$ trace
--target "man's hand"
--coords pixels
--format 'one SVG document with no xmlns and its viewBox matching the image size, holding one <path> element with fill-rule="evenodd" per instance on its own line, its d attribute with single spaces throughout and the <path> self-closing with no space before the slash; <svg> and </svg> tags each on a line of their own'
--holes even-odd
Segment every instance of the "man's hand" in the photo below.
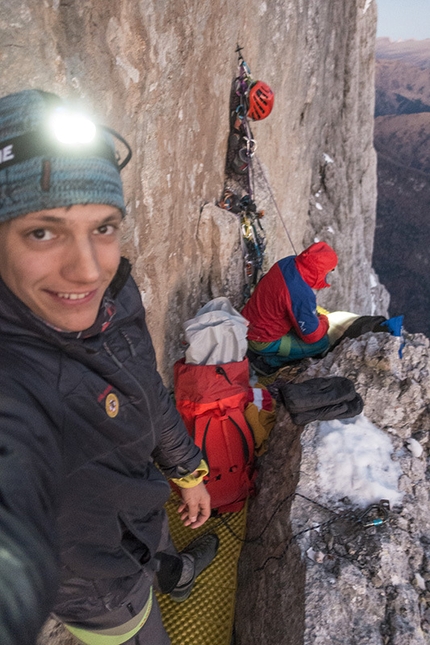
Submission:
<svg viewBox="0 0 430 645">
<path fill-rule="evenodd" d="M 188 526 L 195 529 L 203 525 L 209 517 L 211 512 L 210 503 L 210 496 L 203 482 L 194 487 L 181 489 L 182 502 L 179 507 L 178 511 L 185 526 Z"/>
</svg>

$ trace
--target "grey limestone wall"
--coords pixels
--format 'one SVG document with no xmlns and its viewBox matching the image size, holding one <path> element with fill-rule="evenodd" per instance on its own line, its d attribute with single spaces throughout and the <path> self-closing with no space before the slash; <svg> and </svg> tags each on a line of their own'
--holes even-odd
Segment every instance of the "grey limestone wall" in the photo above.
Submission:
<svg viewBox="0 0 430 645">
<path fill-rule="evenodd" d="M 253 131 L 258 144 L 258 155 L 298 252 L 317 237 L 333 244 L 340 256 L 340 269 L 330 294 L 325 294 L 321 304 L 364 313 L 387 306 L 370 271 L 375 215 L 375 156 L 372 145 L 373 109 L 373 55 L 376 15 L 374 0 L 183 0 L 42 0 L 1 0 L 0 47 L 2 70 L 0 89 L 2 94 L 33 86 L 81 101 L 100 121 L 118 130 L 133 145 L 133 161 L 123 172 L 129 213 L 124 227 L 124 251 L 134 263 L 134 274 L 141 289 L 161 370 L 169 381 L 171 364 L 181 351 L 178 341 L 183 321 L 194 314 L 199 306 L 215 295 L 228 294 L 238 307 L 241 303 L 240 248 L 237 236 L 228 248 L 219 244 L 232 222 L 224 227 L 221 214 L 215 214 L 213 225 L 200 228 L 204 204 L 215 204 L 222 194 L 229 123 L 229 90 L 236 71 L 236 45 L 239 41 L 254 77 L 269 82 L 275 93 L 275 107 L 269 119 L 254 124 Z M 265 227 L 268 239 L 267 264 L 293 252 L 279 217 L 267 197 L 267 189 L 261 185 L 256 198 L 266 205 Z M 239 266 L 236 279 L 226 279 L 225 265 Z"/>
</svg>

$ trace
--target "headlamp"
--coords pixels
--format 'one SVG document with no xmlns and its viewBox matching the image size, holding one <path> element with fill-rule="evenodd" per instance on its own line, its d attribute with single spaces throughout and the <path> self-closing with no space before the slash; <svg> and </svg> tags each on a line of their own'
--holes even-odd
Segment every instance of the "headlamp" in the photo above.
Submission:
<svg viewBox="0 0 430 645">
<path fill-rule="evenodd" d="M 96 125 L 88 118 L 82 114 L 71 112 L 65 108 L 60 107 L 55 109 L 50 120 L 50 126 L 54 135 L 60 143 L 70 145 L 88 144 L 93 141 L 96 135 Z"/>
<path fill-rule="evenodd" d="M 124 138 L 115 131 L 105 126 L 96 125 L 86 116 L 62 106 L 57 106 L 50 113 L 44 127 L 7 140 L 0 143 L 0 170 L 36 157 L 53 158 L 104 158 L 111 162 L 118 170 L 122 170 L 131 158 L 132 154 L 131 148 Z M 112 145 L 110 145 L 104 133 L 109 133 L 124 145 L 127 150 L 126 157 L 122 161 Z"/>
</svg>

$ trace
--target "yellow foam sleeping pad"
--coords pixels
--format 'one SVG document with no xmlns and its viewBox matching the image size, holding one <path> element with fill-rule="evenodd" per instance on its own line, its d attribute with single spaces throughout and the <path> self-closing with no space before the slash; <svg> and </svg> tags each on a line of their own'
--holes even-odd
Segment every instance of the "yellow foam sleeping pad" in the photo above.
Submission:
<svg viewBox="0 0 430 645">
<path fill-rule="evenodd" d="M 218 552 L 212 564 L 196 579 L 191 596 L 184 603 L 176 603 L 166 594 L 157 594 L 164 626 L 170 638 L 172 645 L 230 645 L 232 637 L 237 579 L 237 565 L 246 531 L 246 506 L 238 513 L 227 513 L 209 518 L 203 526 L 194 530 L 184 526 L 177 511 L 180 498 L 173 492 L 166 505 L 172 537 L 176 548 L 180 551 L 195 538 L 201 534 L 215 532 L 220 540 Z"/>
</svg>

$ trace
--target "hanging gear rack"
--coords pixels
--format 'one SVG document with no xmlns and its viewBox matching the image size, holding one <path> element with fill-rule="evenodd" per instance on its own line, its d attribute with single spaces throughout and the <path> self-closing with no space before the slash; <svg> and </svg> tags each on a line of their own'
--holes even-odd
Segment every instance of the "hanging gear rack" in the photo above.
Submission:
<svg viewBox="0 0 430 645">
<path fill-rule="evenodd" d="M 242 54 L 243 48 L 238 44 L 235 50 L 238 56 L 238 73 L 233 82 L 230 103 L 230 132 L 228 146 L 226 169 L 227 180 L 224 194 L 218 205 L 238 215 L 241 229 L 241 246 L 244 259 L 244 301 L 248 299 L 257 283 L 264 274 L 263 265 L 266 246 L 266 237 L 261 220 L 264 215 L 264 210 L 258 209 L 255 202 L 256 186 L 256 172 L 262 178 L 295 254 L 297 253 L 261 164 L 256 155 L 257 145 L 249 121 L 257 121 L 265 119 L 271 113 L 274 102 L 274 94 L 266 83 L 252 78 L 251 71 Z M 256 159 L 257 165 L 253 164 Z"/>
</svg>

